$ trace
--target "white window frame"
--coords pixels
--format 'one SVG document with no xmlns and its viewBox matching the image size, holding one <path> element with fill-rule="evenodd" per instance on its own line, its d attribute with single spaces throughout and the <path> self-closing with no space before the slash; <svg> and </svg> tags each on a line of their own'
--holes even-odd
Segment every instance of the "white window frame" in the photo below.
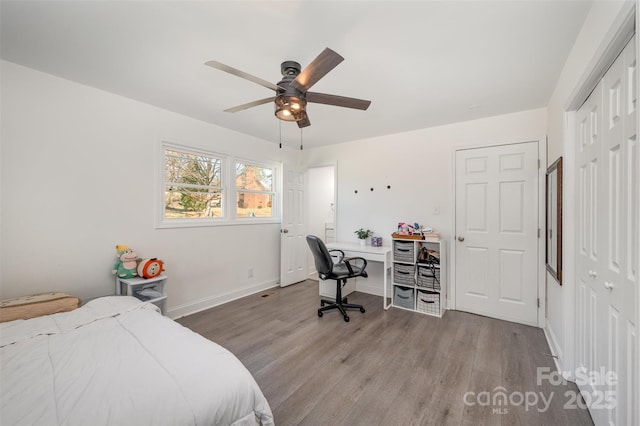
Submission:
<svg viewBox="0 0 640 426">
<path fill-rule="evenodd" d="M 158 149 L 156 173 L 156 197 L 155 228 L 177 228 L 211 226 L 245 225 L 254 224 L 281 223 L 282 177 L 282 163 L 254 159 L 246 157 L 238 157 L 231 155 L 200 148 L 183 145 L 163 140 L 158 145 Z M 221 159 L 221 197 L 222 217 L 200 218 L 183 218 L 169 219 L 165 217 L 165 165 L 166 159 L 165 154 L 168 150 L 206 156 Z M 237 201 L 236 174 L 236 162 L 268 168 L 273 171 L 272 180 L 272 208 L 272 217 L 237 217 L 236 213 Z"/>
</svg>

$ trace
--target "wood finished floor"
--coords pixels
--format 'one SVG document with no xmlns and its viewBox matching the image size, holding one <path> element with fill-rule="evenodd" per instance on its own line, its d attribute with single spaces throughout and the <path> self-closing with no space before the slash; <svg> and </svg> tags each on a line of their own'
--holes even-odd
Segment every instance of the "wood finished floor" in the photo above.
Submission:
<svg viewBox="0 0 640 426">
<path fill-rule="evenodd" d="M 307 281 L 286 288 L 270 290 L 179 319 L 180 323 L 227 348 L 237 356 L 254 376 L 270 404 L 277 426 L 301 425 L 592 425 L 592 421 L 587 410 L 562 408 L 572 400 L 565 393 L 578 392 L 574 384 L 552 385 L 547 381 L 536 385 L 537 367 L 555 368 L 542 329 L 449 310 L 441 319 L 398 309 L 382 310 L 382 297 L 357 292 L 349 295 L 349 302 L 366 305 L 366 314 L 351 310 L 349 323 L 345 323 L 337 311 L 329 311 L 320 319 L 316 312 L 319 302 L 317 281 Z M 465 393 L 468 402 L 483 402 L 501 391 L 513 400 L 506 405 L 465 405 Z M 527 408 L 520 400 L 520 395 L 529 397 L 532 402 L 534 393 L 538 396 L 538 404 Z M 551 402 L 546 410 L 540 395 Z"/>
</svg>

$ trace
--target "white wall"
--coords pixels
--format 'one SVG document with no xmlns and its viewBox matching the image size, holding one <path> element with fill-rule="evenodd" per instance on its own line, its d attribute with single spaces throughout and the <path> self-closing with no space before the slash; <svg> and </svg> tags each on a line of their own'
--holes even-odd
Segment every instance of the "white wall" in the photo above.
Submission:
<svg viewBox="0 0 640 426">
<path fill-rule="evenodd" d="M 116 260 L 115 244 L 128 244 L 143 257 L 157 257 L 167 262 L 169 315 L 176 316 L 275 285 L 280 277 L 280 226 L 276 224 L 168 229 L 154 229 L 155 154 L 157 145 L 162 139 L 230 154 L 250 153 L 255 158 L 277 161 L 298 161 L 299 150 L 278 149 L 278 145 L 244 135 L 151 106 L 3 61 L 1 71 L 2 108 L 1 125 L 1 203 L 2 207 L 0 296 L 4 298 L 44 291 L 64 291 L 85 299 L 115 293 L 111 269 Z M 247 266 L 254 267 L 254 278 L 248 278 Z"/>
<path fill-rule="evenodd" d="M 334 223 L 335 197 L 335 166 L 319 166 L 317 167 L 309 168 L 307 172 L 307 197 L 308 201 L 307 214 L 307 233 L 318 236 L 327 242 L 325 238 L 325 223 Z M 312 256 L 307 255 L 307 269 L 312 278 L 317 279 L 314 261 Z"/>
<path fill-rule="evenodd" d="M 463 147 L 538 140 L 544 141 L 547 111 L 544 108 L 376 138 L 311 149 L 306 150 L 305 161 L 309 164 L 337 163 L 337 186 L 336 235 L 338 241 L 357 241 L 354 231 L 360 227 L 372 229 L 376 235 L 383 237 L 383 245 L 390 245 L 390 234 L 395 231 L 399 221 L 419 223 L 439 231 L 444 239 L 451 241 L 453 226 L 452 176 L 454 147 Z M 375 281 L 382 282 L 381 276 Z"/>
<path fill-rule="evenodd" d="M 334 214 L 332 205 L 335 197 L 335 191 L 334 166 L 326 166 L 324 167 L 318 167 L 310 168 L 307 173 L 308 193 L 309 204 L 308 211 L 308 233 L 319 236 L 324 239 L 325 227 L 325 223 L 332 223 Z"/>
<path fill-rule="evenodd" d="M 573 125 L 570 114 L 565 113 L 578 107 L 588 94 L 589 82 L 602 66 L 603 55 L 607 55 L 610 45 L 616 38 L 620 29 L 633 7 L 635 1 L 596 1 L 593 5 L 563 69 L 548 105 L 548 165 L 563 155 L 563 191 L 565 195 L 563 202 L 563 286 L 559 285 L 552 276 L 547 274 L 547 322 L 546 331 L 552 350 L 558 357 L 557 362 L 560 369 L 566 371 L 575 371 L 574 360 L 573 331 L 575 327 L 574 308 L 575 286 L 574 266 L 575 212 L 574 199 L 575 189 L 574 146 L 572 137 Z"/>
</svg>

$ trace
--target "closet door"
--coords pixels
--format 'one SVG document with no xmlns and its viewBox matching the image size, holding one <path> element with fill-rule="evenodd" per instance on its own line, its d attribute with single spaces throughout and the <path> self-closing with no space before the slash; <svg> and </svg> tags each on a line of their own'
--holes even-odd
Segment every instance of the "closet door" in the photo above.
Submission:
<svg viewBox="0 0 640 426">
<path fill-rule="evenodd" d="M 637 163 L 638 154 L 636 134 L 636 105 L 635 86 L 636 74 L 635 43 L 631 41 L 603 79 L 604 98 L 604 134 L 602 146 L 603 170 L 605 185 L 604 209 L 606 221 L 600 231 L 604 235 L 600 282 L 606 297 L 606 341 L 601 342 L 607 346 L 606 363 L 607 370 L 617 372 L 617 384 L 607 384 L 607 390 L 618 399 L 616 407 L 608 413 L 608 424 L 638 424 L 638 420 L 631 417 L 633 408 L 638 402 L 637 389 L 633 389 L 634 381 L 630 379 L 635 375 L 637 364 L 636 344 L 637 328 L 635 312 L 637 299 L 638 195 L 639 190 Z"/>
<path fill-rule="evenodd" d="M 604 180 L 600 178 L 602 174 L 601 144 L 602 134 L 602 83 L 601 81 L 577 113 L 577 189 L 577 202 L 578 224 L 576 258 L 576 280 L 577 284 L 576 311 L 577 343 L 576 341 L 577 367 L 584 371 L 598 371 L 599 367 L 604 365 L 604 359 L 606 355 L 605 347 L 597 342 L 605 335 L 604 314 L 600 308 L 606 295 L 598 278 L 602 254 L 602 236 L 598 231 L 603 222 L 603 202 L 601 198 L 604 192 Z M 580 390 L 593 396 L 604 391 L 597 383 L 578 383 Z M 596 424 L 603 424 L 604 418 L 598 420 L 598 412 L 602 415 L 602 411 L 592 412 L 592 416 Z"/>
<path fill-rule="evenodd" d="M 637 376 L 638 367 L 636 309 L 638 278 L 638 152 L 636 133 L 636 73 L 635 44 L 632 40 L 611 67 L 577 115 L 578 133 L 577 173 L 578 241 L 576 254 L 577 302 L 577 348 L 578 365 L 586 375 L 597 380 L 577 379 L 595 423 L 615 425 L 638 424 L 636 409 L 638 394 L 637 384 L 632 378 Z M 615 373 L 615 378 L 604 375 Z"/>
</svg>

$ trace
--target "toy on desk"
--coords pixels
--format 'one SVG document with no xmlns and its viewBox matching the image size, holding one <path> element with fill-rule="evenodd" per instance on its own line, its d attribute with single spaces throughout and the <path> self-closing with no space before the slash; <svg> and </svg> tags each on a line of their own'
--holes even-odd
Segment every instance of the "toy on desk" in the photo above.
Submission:
<svg viewBox="0 0 640 426">
<path fill-rule="evenodd" d="M 112 270 L 112 274 L 116 274 L 120 278 L 132 278 L 138 275 L 137 269 L 138 265 L 137 263 L 140 259 L 134 250 L 125 245 L 116 245 L 116 249 L 118 254 L 118 260 L 115 264 Z"/>
<path fill-rule="evenodd" d="M 150 259 L 145 259 L 141 260 L 138 264 L 137 270 L 137 274 L 141 277 L 146 279 L 158 277 L 164 270 L 164 266 L 163 261 L 156 258 L 152 258 Z"/>
<path fill-rule="evenodd" d="M 399 222 L 398 225 L 398 229 L 397 233 L 401 235 L 413 235 L 415 231 L 415 227 L 413 225 L 403 222 Z"/>
<path fill-rule="evenodd" d="M 398 222 L 397 235 L 422 235 L 432 233 L 433 229 L 430 227 L 426 227 L 417 223 L 417 222 L 412 225 L 404 222 Z"/>
</svg>

